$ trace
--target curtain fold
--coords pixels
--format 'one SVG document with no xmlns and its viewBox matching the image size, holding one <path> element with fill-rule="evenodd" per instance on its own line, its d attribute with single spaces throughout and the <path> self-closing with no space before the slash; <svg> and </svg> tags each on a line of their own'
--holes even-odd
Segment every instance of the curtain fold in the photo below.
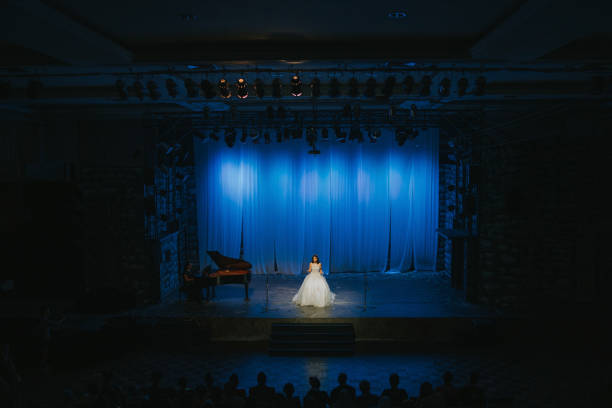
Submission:
<svg viewBox="0 0 612 408">
<path fill-rule="evenodd" d="M 397 146 L 391 132 L 385 131 L 376 143 L 353 143 L 319 142 L 320 155 L 307 155 L 308 147 L 303 140 L 292 140 L 269 144 L 237 144 L 231 149 L 222 142 L 201 142 L 195 138 L 199 243 L 202 265 L 211 263 L 205 251 L 215 249 L 230 257 L 239 257 L 242 237 L 244 259 L 253 263 L 256 274 L 274 272 L 294 274 L 304 273 L 313 254 L 319 255 L 325 272 L 404 270 L 412 269 L 425 270 L 434 268 L 437 245 L 436 229 L 438 220 L 438 129 L 430 129 L 402 146 Z"/>
</svg>

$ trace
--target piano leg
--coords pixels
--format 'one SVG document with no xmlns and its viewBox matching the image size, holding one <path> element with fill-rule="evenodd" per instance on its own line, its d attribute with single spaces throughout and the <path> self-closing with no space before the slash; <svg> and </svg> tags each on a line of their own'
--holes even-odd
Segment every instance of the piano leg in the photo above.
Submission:
<svg viewBox="0 0 612 408">
<path fill-rule="evenodd" d="M 250 300 L 248 294 L 249 283 L 246 275 L 244 275 L 245 294 L 245 301 L 249 301 Z"/>
</svg>

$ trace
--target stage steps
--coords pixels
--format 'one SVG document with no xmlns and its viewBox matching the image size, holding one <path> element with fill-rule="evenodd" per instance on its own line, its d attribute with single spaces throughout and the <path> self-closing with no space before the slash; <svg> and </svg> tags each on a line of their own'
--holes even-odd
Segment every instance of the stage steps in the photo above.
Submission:
<svg viewBox="0 0 612 408">
<path fill-rule="evenodd" d="M 355 332 L 352 323 L 272 323 L 269 341 L 269 354 L 274 355 L 348 355 L 353 354 L 355 342 Z"/>
</svg>

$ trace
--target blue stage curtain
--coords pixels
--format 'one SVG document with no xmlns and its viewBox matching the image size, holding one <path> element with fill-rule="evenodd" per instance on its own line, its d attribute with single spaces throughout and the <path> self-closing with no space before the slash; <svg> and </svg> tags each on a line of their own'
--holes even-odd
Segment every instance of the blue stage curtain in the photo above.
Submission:
<svg viewBox="0 0 612 408">
<path fill-rule="evenodd" d="M 375 144 L 350 142 L 343 144 L 332 141 L 318 143 L 321 155 L 306 154 L 309 148 L 302 139 L 268 144 L 238 143 L 231 149 L 222 142 L 201 142 L 195 138 L 199 237 L 202 264 L 212 263 L 205 251 L 215 249 L 230 257 L 239 257 L 242 239 L 244 252 L 243 258 L 252 262 L 256 273 L 278 272 L 296 274 L 305 272 L 313 254 L 319 255 L 325 272 L 407 270 L 413 267 L 419 270 L 434 270 L 437 246 L 436 233 L 438 214 L 438 130 L 422 130 L 416 139 L 398 147 L 391 132 L 385 132 Z"/>
</svg>

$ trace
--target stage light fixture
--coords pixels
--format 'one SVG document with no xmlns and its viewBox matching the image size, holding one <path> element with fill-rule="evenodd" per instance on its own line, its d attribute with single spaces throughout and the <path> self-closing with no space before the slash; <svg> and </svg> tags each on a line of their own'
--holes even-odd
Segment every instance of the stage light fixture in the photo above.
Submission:
<svg viewBox="0 0 612 408">
<path fill-rule="evenodd" d="M 459 79 L 458 84 L 458 95 L 460 96 L 464 96 L 466 93 L 468 85 L 468 80 L 464 77 L 463 77 Z"/>
<path fill-rule="evenodd" d="M 260 135 L 257 129 L 253 128 L 250 130 L 250 134 L 251 140 L 254 144 L 258 144 L 259 139 Z"/>
<path fill-rule="evenodd" d="M 227 98 L 231 97 L 231 91 L 228 84 L 226 79 L 222 78 L 223 79 L 220 79 L 218 83 L 218 87 L 219 93 L 222 98 Z"/>
<path fill-rule="evenodd" d="M 386 79 L 384 83 L 382 92 L 385 97 L 388 98 L 392 96 L 396 81 L 395 77 L 391 76 Z"/>
<path fill-rule="evenodd" d="M 411 94 L 414 88 L 414 78 L 411 76 L 409 75 L 405 77 L 403 82 L 404 92 L 406 94 Z"/>
<path fill-rule="evenodd" d="M 161 94 L 158 87 L 156 82 L 152 80 L 150 80 L 147 84 L 147 90 L 149 93 L 149 98 L 153 99 L 154 101 L 158 100 L 161 96 Z"/>
<path fill-rule="evenodd" d="M 204 79 L 206 80 L 202 80 L 200 86 L 204 94 L 205 98 L 209 99 L 213 98 L 216 94 L 213 84 L 208 80 Z"/>
<path fill-rule="evenodd" d="M 257 78 L 255 81 L 254 85 L 254 89 L 256 94 L 258 98 L 262 99 L 265 95 L 264 83 L 263 82 L 261 79 Z"/>
<path fill-rule="evenodd" d="M 366 88 L 364 92 L 364 95 L 369 98 L 372 98 L 376 96 L 376 88 L 377 84 L 375 78 L 371 77 L 367 80 L 366 84 Z"/>
<path fill-rule="evenodd" d="M 238 98 L 242 99 L 246 99 L 248 96 L 248 85 L 245 79 L 243 78 L 239 78 L 236 83 L 236 94 Z"/>
<path fill-rule="evenodd" d="M 231 148 L 234 146 L 236 139 L 236 133 L 234 129 L 232 128 L 227 128 L 225 132 L 225 142 L 227 146 Z"/>
<path fill-rule="evenodd" d="M 320 95 L 320 81 L 318 77 L 315 77 L 311 82 L 309 86 L 310 86 L 311 90 L 311 95 L 314 97 L 319 97 Z"/>
<path fill-rule="evenodd" d="M 450 92 L 450 86 L 451 84 L 449 79 L 447 78 L 443 78 L 440 83 L 438 91 L 439 95 L 444 97 L 449 96 Z"/>
<path fill-rule="evenodd" d="M 474 94 L 478 96 L 481 96 L 485 94 L 486 78 L 483 76 L 479 76 L 476 80 Z"/>
<path fill-rule="evenodd" d="M 349 91 L 348 93 L 350 97 L 354 98 L 358 97 L 359 93 L 359 85 L 358 80 L 354 77 L 349 80 Z"/>
<path fill-rule="evenodd" d="M 137 80 L 137 81 L 134 82 L 132 88 L 135 95 L 141 100 L 145 99 L 144 98 L 144 88 L 141 82 Z"/>
<path fill-rule="evenodd" d="M 194 98 L 199 96 L 199 91 L 197 86 L 194 80 L 190 78 L 186 78 L 184 81 L 184 85 L 187 93 L 188 98 Z"/>
<path fill-rule="evenodd" d="M 346 139 L 346 134 L 341 128 L 337 127 L 333 129 L 334 130 L 336 138 L 336 141 L 340 143 L 345 143 Z"/>
<path fill-rule="evenodd" d="M 128 99 L 128 95 L 127 91 L 125 87 L 125 83 L 120 79 L 118 79 L 115 84 L 116 89 L 120 99 L 122 100 L 126 100 Z M 28 94 L 29 93 L 30 85 L 28 85 Z M 29 94 L 28 97 L 32 97 Z"/>
<path fill-rule="evenodd" d="M 169 97 L 170 95 L 173 99 L 174 98 L 178 95 L 177 86 L 176 82 L 173 79 L 170 78 L 166 79 L 166 87 Z"/>
<path fill-rule="evenodd" d="M 376 142 L 381 135 L 381 130 L 379 129 L 373 129 L 375 130 L 370 130 L 368 134 L 371 143 L 376 143 Z"/>
<path fill-rule="evenodd" d="M 431 89 L 431 83 L 432 81 L 430 75 L 426 75 L 422 78 L 421 83 L 420 96 L 429 96 L 431 92 L 430 87 Z"/>
<path fill-rule="evenodd" d="M 242 128 L 241 133 L 240 141 L 242 144 L 246 144 L 248 135 L 246 128 Z"/>
<path fill-rule="evenodd" d="M 412 119 L 416 118 L 417 110 L 417 106 L 415 104 L 411 104 L 410 109 L 410 118 Z"/>
<path fill-rule="evenodd" d="M 280 98 L 281 96 L 281 82 L 279 78 L 275 78 L 272 82 L 272 96 L 275 98 Z"/>
<path fill-rule="evenodd" d="M 337 78 L 333 77 L 330 81 L 329 86 L 329 96 L 333 98 L 337 98 L 341 95 L 340 88 L 340 84 Z"/>
<path fill-rule="evenodd" d="M 327 141 L 329 138 L 329 133 L 327 128 L 323 128 L 321 131 L 321 139 L 325 141 Z"/>
<path fill-rule="evenodd" d="M 291 87 L 290 94 L 295 97 L 298 97 L 302 95 L 302 83 L 298 75 L 294 75 L 291 80 Z"/>
</svg>

